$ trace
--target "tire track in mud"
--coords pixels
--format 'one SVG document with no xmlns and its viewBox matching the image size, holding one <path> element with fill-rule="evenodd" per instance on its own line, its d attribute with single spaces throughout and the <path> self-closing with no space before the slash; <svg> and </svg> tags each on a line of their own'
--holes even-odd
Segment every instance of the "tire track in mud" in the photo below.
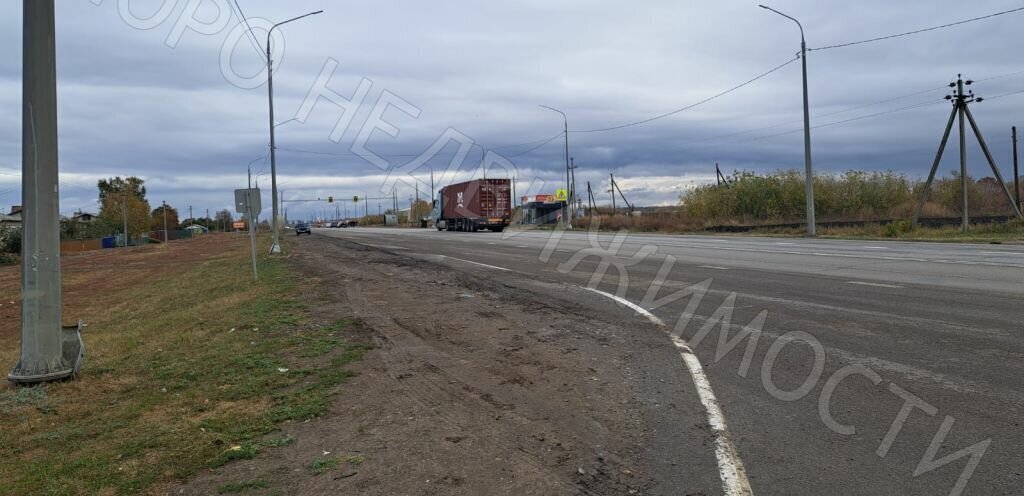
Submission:
<svg viewBox="0 0 1024 496">
<path fill-rule="evenodd" d="M 528 312 L 499 289 L 477 281 L 466 285 L 464 277 L 446 270 L 388 254 L 349 246 L 341 250 L 332 250 L 330 260 L 321 252 L 304 255 L 313 264 L 347 276 L 348 280 L 340 295 L 360 319 L 377 331 L 378 352 L 390 381 L 453 430 L 473 433 L 474 441 L 529 472 L 544 475 L 544 483 L 561 494 L 609 495 L 640 493 L 648 485 L 637 466 L 635 448 L 637 437 L 628 434 L 638 421 L 622 411 L 630 396 L 618 384 L 625 381 L 581 363 L 586 355 L 573 347 L 583 341 L 579 322 L 568 333 L 544 328 L 548 305 L 532 305 Z M 440 300 L 444 308 L 439 314 L 435 307 Z M 479 331 L 493 324 L 492 333 Z M 488 310 L 500 301 L 500 310 Z M 608 400 L 618 397 L 613 407 Z"/>
</svg>

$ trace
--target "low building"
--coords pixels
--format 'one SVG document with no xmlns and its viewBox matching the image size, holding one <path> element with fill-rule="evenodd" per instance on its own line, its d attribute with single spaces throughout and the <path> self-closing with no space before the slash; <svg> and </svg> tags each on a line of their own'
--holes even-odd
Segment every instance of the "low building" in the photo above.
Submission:
<svg viewBox="0 0 1024 496">
<path fill-rule="evenodd" d="M 99 217 L 95 214 L 79 211 L 72 216 L 71 220 L 78 223 L 92 223 Z"/>
<path fill-rule="evenodd" d="M 22 208 L 19 204 L 11 207 L 11 212 L 6 214 L 0 212 L 0 225 L 4 225 L 10 227 L 20 227 L 22 223 Z"/>
<path fill-rule="evenodd" d="M 557 200 L 555 195 L 531 195 L 521 197 L 522 205 L 522 223 L 530 225 L 557 224 L 560 220 L 566 201 Z"/>
</svg>

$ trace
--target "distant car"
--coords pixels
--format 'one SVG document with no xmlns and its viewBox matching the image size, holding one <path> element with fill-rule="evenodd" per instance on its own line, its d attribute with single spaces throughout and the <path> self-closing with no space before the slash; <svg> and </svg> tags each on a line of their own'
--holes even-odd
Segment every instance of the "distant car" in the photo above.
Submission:
<svg viewBox="0 0 1024 496">
<path fill-rule="evenodd" d="M 311 232 L 309 225 L 305 223 L 297 223 L 295 226 L 296 235 L 307 234 L 308 236 Z"/>
</svg>

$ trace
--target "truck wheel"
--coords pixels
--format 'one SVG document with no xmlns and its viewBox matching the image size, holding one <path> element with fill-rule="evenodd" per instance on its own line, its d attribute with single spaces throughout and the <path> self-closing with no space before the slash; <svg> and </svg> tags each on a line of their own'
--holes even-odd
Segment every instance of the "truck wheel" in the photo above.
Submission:
<svg viewBox="0 0 1024 496">
<path fill-rule="evenodd" d="M 490 229 L 493 231 L 491 232 L 500 233 L 503 231 L 504 227 L 494 227 Z"/>
</svg>

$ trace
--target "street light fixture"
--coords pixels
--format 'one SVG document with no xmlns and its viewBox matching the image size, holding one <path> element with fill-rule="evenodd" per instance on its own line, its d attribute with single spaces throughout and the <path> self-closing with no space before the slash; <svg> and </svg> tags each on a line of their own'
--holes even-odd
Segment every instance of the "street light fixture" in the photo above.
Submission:
<svg viewBox="0 0 1024 496">
<path fill-rule="evenodd" d="M 563 219 L 567 228 L 572 229 L 571 218 L 572 213 L 571 208 L 566 208 L 571 200 L 569 177 L 570 172 L 568 138 L 568 134 L 567 117 L 565 113 L 558 109 L 545 105 L 540 105 L 540 107 L 548 109 L 558 113 L 562 115 L 564 123 L 565 149 L 564 151 L 565 155 L 566 186 L 567 196 L 565 206 L 563 206 Z"/>
<path fill-rule="evenodd" d="M 763 5 L 758 6 L 762 8 L 768 10 L 793 21 L 799 26 L 801 37 L 801 53 L 803 80 L 804 143 L 806 195 L 807 237 L 814 237 L 816 233 L 816 228 L 814 206 L 813 175 L 812 166 L 810 132 L 809 115 L 806 45 L 804 35 L 804 31 L 800 22 L 794 18 L 770 7 Z"/>
<path fill-rule="evenodd" d="M 247 166 L 248 188 L 252 189 L 251 170 L 251 166 L 256 162 L 260 160 L 264 160 L 266 159 L 266 155 L 263 156 L 255 159 L 250 162 Z"/>
<path fill-rule="evenodd" d="M 266 49 L 267 66 L 270 136 L 270 150 L 272 189 L 272 241 L 270 253 L 280 253 L 278 215 L 279 217 L 278 193 L 276 179 L 275 127 L 274 120 L 273 89 L 273 83 L 272 79 L 273 69 L 271 50 L 271 35 L 274 29 L 284 24 L 298 20 L 308 16 L 320 14 L 323 10 L 318 10 L 273 25 L 268 31 Z"/>
</svg>

